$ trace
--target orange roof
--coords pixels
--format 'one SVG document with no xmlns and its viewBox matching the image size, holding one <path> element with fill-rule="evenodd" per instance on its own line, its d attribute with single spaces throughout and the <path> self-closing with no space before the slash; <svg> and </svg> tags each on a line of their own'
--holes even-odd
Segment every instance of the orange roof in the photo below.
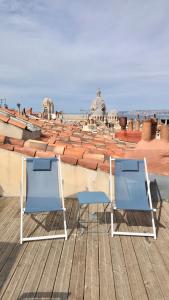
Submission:
<svg viewBox="0 0 169 300">
<path fill-rule="evenodd" d="M 19 120 L 14 120 L 10 118 L 8 122 L 8 124 L 10 124 L 18 127 L 22 129 L 26 129 L 27 125 L 26 127 L 26 124 L 23 123 L 18 121 Z"/>
</svg>

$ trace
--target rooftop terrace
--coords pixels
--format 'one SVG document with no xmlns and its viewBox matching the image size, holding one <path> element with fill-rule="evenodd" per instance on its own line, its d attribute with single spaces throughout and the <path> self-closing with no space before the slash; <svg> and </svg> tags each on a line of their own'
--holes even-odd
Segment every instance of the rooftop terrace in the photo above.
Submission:
<svg viewBox="0 0 169 300">
<path fill-rule="evenodd" d="M 96 212 L 98 219 L 97 223 L 90 222 L 86 225 L 85 234 L 80 234 L 76 224 L 77 210 L 77 201 L 74 199 L 67 199 L 66 201 L 69 236 L 67 242 L 62 239 L 58 240 L 39 241 L 19 244 L 19 198 L 0 198 L 0 299 L 59 299 L 63 300 L 68 299 L 77 300 L 83 299 L 87 300 L 112 299 L 159 299 L 169 299 L 169 289 L 169 203 L 163 202 L 155 203 L 157 207 L 157 227 L 158 231 L 157 240 L 151 238 L 135 237 L 117 237 L 111 238 L 110 234 L 100 232 L 107 231 L 110 227 L 110 219 L 109 208 L 102 207 L 104 205 L 91 205 L 83 210 L 83 218 L 91 220 L 92 212 Z M 52 232 L 62 230 L 61 220 L 59 213 L 38 217 L 38 223 L 34 221 L 31 217 L 28 217 L 25 223 L 25 233 L 29 235 L 32 231 L 34 235 L 40 234 L 46 234 L 45 229 L 51 234 L 48 229 L 52 227 Z M 150 226 L 148 215 L 139 213 L 136 216 L 129 212 L 126 217 L 122 222 L 121 227 L 127 227 L 126 221 L 131 227 L 146 225 L 146 228 Z M 115 218 L 122 220 L 122 216 L 118 213 Z M 103 213 L 105 208 L 106 214 Z"/>
</svg>

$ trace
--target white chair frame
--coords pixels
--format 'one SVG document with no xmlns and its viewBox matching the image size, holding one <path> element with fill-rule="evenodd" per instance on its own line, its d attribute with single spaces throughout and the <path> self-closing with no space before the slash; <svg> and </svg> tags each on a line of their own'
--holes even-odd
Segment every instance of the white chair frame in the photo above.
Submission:
<svg viewBox="0 0 169 300">
<path fill-rule="evenodd" d="M 57 157 L 59 161 L 58 175 L 59 181 L 59 193 L 61 198 L 63 210 L 63 218 L 64 230 L 64 234 L 53 235 L 41 236 L 36 236 L 24 237 L 24 233 L 23 235 L 24 229 L 24 216 L 25 212 L 24 203 L 24 169 L 25 171 L 24 165 L 27 159 L 26 157 L 22 157 L 22 172 L 20 184 L 20 244 L 21 244 L 26 241 L 27 241 L 46 240 L 51 239 L 65 238 L 66 241 L 68 236 L 67 233 L 66 214 L 66 209 L 64 203 L 63 189 L 62 182 L 62 177 L 61 168 L 60 157 L 61 156 Z"/>
<path fill-rule="evenodd" d="M 152 205 L 152 201 L 150 187 L 150 182 L 148 174 L 146 158 L 144 158 L 145 173 L 146 177 L 147 186 L 148 198 L 151 211 L 150 210 L 151 215 L 152 227 L 153 231 L 152 233 L 138 232 L 133 232 L 129 231 L 125 232 L 121 231 L 117 231 L 114 225 L 114 211 L 117 210 L 118 210 L 114 204 L 115 203 L 115 199 L 113 199 L 112 184 L 113 184 L 112 181 L 113 178 L 112 173 L 112 161 L 115 161 L 115 158 L 110 157 L 110 175 L 109 179 L 110 179 L 109 185 L 110 189 L 110 199 L 112 204 L 111 215 L 111 235 L 112 237 L 116 235 L 134 236 L 138 236 L 153 237 L 155 240 L 156 238 L 156 229 L 154 217 L 154 213 L 156 212 L 156 208 L 155 210 Z"/>
</svg>

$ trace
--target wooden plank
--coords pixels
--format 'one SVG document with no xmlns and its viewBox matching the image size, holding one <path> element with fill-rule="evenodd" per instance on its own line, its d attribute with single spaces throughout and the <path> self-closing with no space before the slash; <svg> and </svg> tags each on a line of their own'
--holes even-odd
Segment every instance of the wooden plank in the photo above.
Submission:
<svg viewBox="0 0 169 300">
<path fill-rule="evenodd" d="M 20 221 L 18 218 L 14 218 L 16 219 L 12 222 L 11 221 L 11 225 L 5 233 L 7 236 L 5 239 L 5 243 L 2 243 L 2 244 L 0 252 L 1 253 L 0 258 L 0 269 L 1 271 L 3 267 L 10 256 L 14 254 L 11 252 L 16 250 L 13 248 L 17 247 L 18 251 L 23 246 L 19 245 L 18 246 L 19 234 L 19 230 L 18 225 Z M 32 221 L 30 217 L 28 219 L 27 217 L 24 223 L 24 231 L 26 235 L 29 235 L 31 231 L 37 227 Z M 2 234 L 2 238 L 3 240 L 3 236 Z"/>
<path fill-rule="evenodd" d="M 4 292 L 8 285 L 15 271 L 16 266 L 19 262 L 27 246 L 27 244 L 21 245 L 18 244 L 18 235 L 19 235 L 17 222 L 15 223 L 17 224 L 13 223 L 13 227 L 11 231 L 11 234 L 5 245 L 3 244 L 4 248 L 2 253 L 1 251 L 0 262 L 1 269 L 0 276 L 0 286 L 1 288 L 0 293 L 0 297 L 3 292 Z M 27 234 L 34 226 L 27 221 L 29 221 L 28 219 L 25 223 L 25 233 Z"/>
<path fill-rule="evenodd" d="M 105 222 L 105 217 L 104 206 L 101 204 L 98 211 L 101 215 L 99 222 L 98 231 L 100 232 L 104 232 L 99 234 L 99 267 L 100 287 L 100 300 L 103 300 L 116 299 L 115 290 L 114 274 L 113 273 L 112 259 L 111 252 L 110 241 L 109 237 L 107 233 L 108 228 L 108 224 L 106 223 Z M 109 216 L 110 218 L 110 214 L 109 212 Z M 110 219 L 109 217 L 109 221 L 110 223 Z"/>
<path fill-rule="evenodd" d="M 40 246 L 40 242 L 27 242 L 22 245 L 17 245 L 12 252 L 9 258 L 14 261 L 13 264 L 10 274 L 11 275 L 8 279 L 8 280 L 3 287 L 2 293 L 4 293 L 4 289 L 6 288 L 4 299 L 9 299 L 10 297 L 17 298 L 19 292 L 24 282 L 27 275 L 27 273 L 31 266 L 36 256 L 37 251 L 39 246 Z M 26 223 L 25 230 L 26 237 L 34 228 L 34 231 L 32 235 L 39 235 L 44 234 L 44 230 L 42 226 L 37 225 L 32 221 L 30 217 L 26 219 Z M 44 218 L 45 217 L 41 215 L 42 216 L 38 217 L 39 222 L 42 222 Z M 14 292 L 17 296 L 11 296 Z M 51 214 L 51 219 L 53 218 L 53 214 Z M 5 268 L 9 265 L 7 264 L 6 263 Z M 19 254 L 18 256 L 18 252 L 19 250 Z"/>
<path fill-rule="evenodd" d="M 73 258 L 76 239 L 77 226 L 77 222 L 78 204 L 76 200 L 74 200 L 70 218 L 69 226 L 70 232 L 69 239 L 64 244 L 59 263 L 55 280 L 55 282 L 52 295 L 52 299 L 57 299 L 57 296 L 58 290 L 61 295 L 60 294 L 60 298 L 67 299 L 69 294 L 69 290 L 70 280 L 72 268 Z"/>
<path fill-rule="evenodd" d="M 167 264 L 168 262 L 166 260 L 168 255 L 164 255 L 168 250 L 167 243 L 165 249 L 163 249 L 162 256 L 159 250 L 162 247 L 160 246 L 164 247 L 165 244 L 162 244 L 160 240 L 158 242 L 158 239 L 156 240 L 151 239 L 151 240 L 144 239 L 144 243 L 150 260 L 152 265 L 158 281 L 158 285 L 159 285 L 162 291 L 164 298 L 167 299 L 169 294 L 169 287 L 168 283 L 169 277 L 169 269 L 167 268 Z M 159 247 L 156 245 L 161 244 Z M 146 216 L 145 218 L 145 223 L 146 221 Z"/>
<path fill-rule="evenodd" d="M 15 198 L 11 200 L 7 199 L 1 200 L 0 203 L 1 203 L 0 212 L 0 221 L 1 219 L 0 226 L 0 234 L 1 234 L 12 224 L 12 220 L 13 220 L 16 214 L 19 210 L 18 200 L 19 199 Z M 2 201 L 2 204 L 1 202 Z"/>
<path fill-rule="evenodd" d="M 161 216 L 157 218 L 157 239 L 159 243 L 159 239 L 160 240 L 167 243 L 169 242 L 169 204 L 167 203 L 163 203 L 163 208 L 161 213 L 159 213 L 160 215 Z"/>
<path fill-rule="evenodd" d="M 44 283 L 44 276 L 46 279 L 46 272 L 45 265 L 49 266 L 47 263 L 49 256 L 51 250 L 53 255 L 53 249 L 54 245 L 58 246 L 54 249 L 59 252 L 55 252 L 59 255 L 59 254 L 62 250 L 64 239 L 59 239 L 57 240 L 51 240 L 37 241 L 34 243 L 39 243 L 40 246 L 37 251 L 36 256 L 36 263 L 32 265 L 30 269 L 24 284 L 22 288 L 21 294 L 26 298 L 31 296 L 32 298 L 36 296 L 39 284 L 42 279 Z M 51 228 L 51 231 L 57 231 L 57 234 L 63 233 L 63 229 L 57 229 L 59 228 L 63 228 L 63 214 L 58 212 L 59 213 L 53 213 L 53 217 L 49 222 L 48 227 Z M 50 274 L 51 278 L 53 282 L 51 289 L 47 295 L 47 298 L 52 296 L 51 295 L 55 277 L 51 277 L 55 275 L 54 274 Z M 38 292 L 41 294 L 39 295 L 41 295 L 46 291 L 42 290 Z M 60 257 L 54 256 L 58 259 Z M 31 290 L 31 294 L 30 296 L 30 292 Z M 70 205 L 71 207 L 71 202 Z"/>
<path fill-rule="evenodd" d="M 129 279 L 128 276 L 127 267 L 125 261 L 124 254 L 120 237 L 119 236 L 111 237 L 111 235 L 109 239 L 110 239 L 111 257 L 113 270 L 116 298 L 118 300 L 127 300 L 134 299 L 132 296 Z"/>
<path fill-rule="evenodd" d="M 85 274 L 86 268 L 85 270 L 86 264 L 86 250 L 87 238 L 87 234 L 85 233 L 83 234 L 77 234 L 76 240 L 75 243 L 75 248 L 74 252 L 72 268 L 70 282 L 68 299 L 71 300 L 83 300 L 84 296 L 84 286 Z M 84 210 L 83 218 L 88 219 L 88 210 L 84 208 L 83 212 Z M 88 225 L 86 223 L 86 230 L 88 229 Z"/>
<path fill-rule="evenodd" d="M 122 247 L 120 238 L 117 236 L 110 239 L 111 250 L 112 262 L 114 278 L 115 289 L 116 299 L 121 300 L 123 299 L 128 300 L 133 299 L 131 292 L 128 276 L 127 269 L 124 258 L 124 255 Z"/>
<path fill-rule="evenodd" d="M 149 243 L 153 243 L 155 241 L 151 238 L 147 239 L 148 238 L 140 237 L 132 237 L 132 242 L 135 252 L 139 266 L 143 280 L 148 296 L 148 299 L 152 299 L 152 300 L 156 299 L 163 300 L 164 298 L 155 273 L 154 268 L 149 258 L 145 245 L 145 240 Z M 129 223 L 130 225 L 135 224 L 137 228 L 137 230 L 139 230 L 142 232 L 143 229 L 139 226 L 141 222 L 138 221 L 138 217 L 139 215 L 143 221 L 144 212 L 140 213 L 134 213 L 128 212 L 128 217 Z M 148 223 L 146 222 L 142 222 L 142 224 L 146 225 Z M 149 220 L 151 217 L 149 213 L 149 215 Z M 149 228 L 146 228 L 147 232 Z M 132 230 L 136 230 L 135 228 Z M 133 225 L 132 228 L 134 227 Z"/>
<path fill-rule="evenodd" d="M 133 248 L 133 245 L 130 236 L 126 237 L 127 236 L 121 236 L 122 249 L 123 249 L 125 263 L 127 270 L 128 277 L 130 285 L 130 287 L 133 299 L 148 299 L 147 291 L 146 291 L 142 277 L 135 252 Z M 121 229 L 122 231 L 126 231 L 130 230 L 124 221 L 124 220 L 119 212 L 117 212 L 116 215 L 118 222 L 123 222 L 121 225 Z"/>
<path fill-rule="evenodd" d="M 99 299 L 99 250 L 98 229 L 98 223 L 94 223 L 90 222 L 88 228 L 87 241 L 86 258 L 86 262 L 85 281 L 84 300 L 92 299 L 91 300 Z M 90 204 L 89 207 L 89 222 L 92 221 L 92 216 L 95 220 L 94 216 L 98 215 L 97 214 L 97 204 L 94 205 Z"/>
<path fill-rule="evenodd" d="M 36 297 L 41 297 L 45 294 L 47 298 L 51 298 L 52 297 L 53 289 L 55 282 L 56 275 L 58 270 L 59 262 L 60 264 L 61 255 L 63 250 L 63 246 L 64 244 L 70 242 L 68 241 L 64 241 L 64 239 L 60 239 L 56 240 L 52 240 L 51 246 L 47 260 L 39 283 L 36 294 Z M 66 218 L 67 220 L 67 225 L 69 228 L 70 217 L 72 213 L 73 208 L 72 201 L 68 201 L 67 208 Z"/>
<path fill-rule="evenodd" d="M 8 279 L 3 286 L 0 295 L 4 299 L 17 299 L 18 296 L 21 288 L 24 283 L 27 273 L 31 266 L 35 261 L 37 251 L 40 244 L 35 242 L 30 242 L 32 243 L 25 243 L 14 248 L 4 268 L 2 275 L 3 275 L 10 272 L 10 276 L 9 274 Z M 40 234 L 44 232 L 41 227 L 38 227 L 36 234 Z M 12 270 L 9 270 L 10 266 L 10 260 L 12 261 L 13 265 L 11 269 Z M 30 227 L 32 227 L 33 229 L 33 224 L 30 223 Z M 12 295 L 15 293 L 16 297 Z"/>
<path fill-rule="evenodd" d="M 141 297 L 144 299 L 168 299 L 169 291 L 168 283 L 169 279 L 169 203 L 164 203 L 159 217 L 160 227 L 157 239 L 140 237 L 117 237 L 112 238 L 103 233 L 99 233 L 96 225 L 87 225 L 87 234 L 79 235 L 76 236 L 76 228 L 67 242 L 61 240 L 55 241 L 32 242 L 21 245 L 17 245 L 19 237 L 19 212 L 16 200 L 8 201 L 10 209 L 6 206 L 2 212 L 0 208 L 0 215 L 7 226 L 6 233 L 3 224 L 0 230 L 1 235 L 0 250 L 0 282 L 1 286 L 0 299 L 17 299 L 28 296 L 34 298 L 37 296 L 57 299 L 61 298 L 66 299 L 94 299 L 113 299 L 112 294 L 110 291 L 115 285 L 115 299 L 139 299 L 140 295 L 140 287 L 144 286 L 143 292 Z M 138 220 L 133 213 L 128 213 L 128 222 L 131 228 L 141 230 L 144 223 L 144 230 L 150 229 L 148 215 L 143 216 L 138 212 Z M 25 222 L 25 233 L 29 234 L 34 227 L 34 223 L 29 217 Z M 70 211 L 70 219 L 73 224 L 76 214 L 76 208 Z M 44 229 L 38 226 L 35 233 L 44 234 Z M 106 226 L 104 222 L 97 226 L 103 229 Z M 102 212 L 102 206 L 98 206 L 98 212 Z M 126 225 L 122 224 L 121 229 L 126 229 Z M 8 218 L 11 211 L 10 221 L 8 224 Z M 46 246 L 41 247 L 41 244 L 46 242 Z M 26 291 L 24 283 L 29 286 Z M 96 210 L 91 205 L 90 210 Z M 37 268 L 32 268 L 34 263 Z M 89 290 L 94 287 L 92 292 Z"/>
</svg>

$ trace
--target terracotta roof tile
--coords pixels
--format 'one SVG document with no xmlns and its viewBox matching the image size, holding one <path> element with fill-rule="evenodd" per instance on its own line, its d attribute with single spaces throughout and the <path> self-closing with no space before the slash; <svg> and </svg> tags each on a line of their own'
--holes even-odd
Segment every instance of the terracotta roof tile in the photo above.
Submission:
<svg viewBox="0 0 169 300">
<path fill-rule="evenodd" d="M 53 144 L 56 142 L 56 137 L 52 137 L 54 136 L 50 137 L 48 140 L 48 143 Z"/>
<path fill-rule="evenodd" d="M 66 149 L 69 144 L 64 143 L 60 141 L 57 141 L 53 144 L 56 146 L 64 146 Z"/>
<path fill-rule="evenodd" d="M 14 149 L 14 145 L 6 144 L 0 144 L 0 148 L 7 149 L 5 150 L 13 151 Z"/>
<path fill-rule="evenodd" d="M 119 149 L 119 146 L 118 148 L 117 144 L 112 143 L 111 145 L 107 145 L 107 147 L 106 148 L 112 151 L 115 150 Z"/>
<path fill-rule="evenodd" d="M 26 141 L 24 145 L 26 147 L 30 147 L 35 149 L 40 150 L 46 151 L 47 147 L 48 144 L 44 142 L 36 140 L 32 140 L 30 139 Z"/>
<path fill-rule="evenodd" d="M 21 153 L 23 153 L 23 147 L 22 147 L 18 145 L 14 146 L 14 151 Z"/>
<path fill-rule="evenodd" d="M 79 132 L 77 131 L 73 131 L 73 136 L 75 137 L 79 137 L 80 139 L 83 135 L 83 134 L 80 130 Z"/>
<path fill-rule="evenodd" d="M 86 152 L 88 151 L 88 153 L 99 154 L 101 154 L 107 157 L 110 157 L 112 155 L 112 151 L 111 151 L 108 149 L 97 148 L 95 149 L 87 149 Z"/>
<path fill-rule="evenodd" d="M 10 137 L 6 137 L 5 142 L 5 143 L 13 145 L 23 146 L 25 141 L 23 140 L 18 139 Z"/>
<path fill-rule="evenodd" d="M 60 136 L 72 136 L 72 131 L 68 131 L 68 130 L 63 128 L 63 130 L 60 134 Z"/>
<path fill-rule="evenodd" d="M 35 149 L 28 147 L 23 147 L 22 149 L 22 153 L 28 156 L 34 157 L 36 153 L 36 149 Z"/>
<path fill-rule="evenodd" d="M 102 143 L 97 141 L 93 141 L 93 144 L 97 146 L 95 147 L 104 148 L 105 148 L 105 143 Z"/>
<path fill-rule="evenodd" d="M 7 109 L 3 107 L 1 107 L 0 110 L 3 111 L 4 111 L 11 114 L 11 115 L 15 115 L 16 111 L 15 110 Z"/>
<path fill-rule="evenodd" d="M 80 158 L 82 158 L 84 153 L 84 149 L 82 148 L 66 148 L 64 152 L 65 155 L 74 156 Z"/>
<path fill-rule="evenodd" d="M 61 132 L 62 131 L 62 127 L 59 127 L 59 125 L 56 129 L 57 132 Z"/>
<path fill-rule="evenodd" d="M 48 142 L 49 139 L 46 137 L 42 137 L 41 136 L 40 141 L 44 142 Z"/>
<path fill-rule="evenodd" d="M 43 151 L 36 151 L 36 157 L 43 157 L 41 158 L 45 157 L 43 158 L 50 157 L 55 157 L 55 153 L 54 153 L 50 151 L 45 151 L 47 152 Z"/>
<path fill-rule="evenodd" d="M 9 117 L 5 116 L 1 114 L 0 115 L 0 121 L 6 122 L 6 124 L 9 120 Z"/>
<path fill-rule="evenodd" d="M 111 142 L 113 138 L 113 136 L 112 135 L 108 136 L 110 135 L 103 135 L 103 136 L 106 141 L 110 141 Z"/>
<path fill-rule="evenodd" d="M 56 144 L 58 140 L 59 142 L 60 140 L 60 136 L 57 136 L 56 139 Z"/>
<path fill-rule="evenodd" d="M 0 135 L 0 144 L 4 144 L 5 140 L 6 137 L 2 135 Z"/>
<path fill-rule="evenodd" d="M 61 154 L 63 154 L 65 150 L 65 146 L 62 145 L 48 144 L 47 149 L 47 151 L 50 151 L 55 153 L 56 155 L 56 153 L 60 155 Z"/>
<path fill-rule="evenodd" d="M 74 157 L 67 155 L 61 155 L 61 161 L 65 163 L 71 164 L 72 165 L 76 165 L 78 161 L 78 159 Z"/>
<path fill-rule="evenodd" d="M 95 137 L 93 138 L 94 144 L 96 142 L 101 143 L 101 144 L 105 142 L 105 139 L 99 136 L 100 137 Z"/>
<path fill-rule="evenodd" d="M 87 168 L 91 169 L 96 170 L 98 166 L 98 162 L 90 159 L 78 159 L 78 163 L 79 165 L 84 167 Z"/>
<path fill-rule="evenodd" d="M 68 142 L 69 140 L 69 136 L 60 136 L 60 140 L 64 142 Z"/>
<path fill-rule="evenodd" d="M 109 162 L 107 161 L 105 161 L 101 164 L 99 164 L 99 168 L 101 171 L 109 173 L 110 169 Z"/>
<path fill-rule="evenodd" d="M 73 142 L 77 142 L 81 143 L 81 138 L 76 136 L 70 136 L 70 141 Z"/>
<path fill-rule="evenodd" d="M 83 141 L 82 146 L 86 149 L 96 149 L 96 146 L 90 143 L 84 143 Z"/>
<path fill-rule="evenodd" d="M 119 131 L 121 132 L 117 132 L 115 135 L 115 138 L 119 138 L 117 139 L 122 140 L 128 142 L 138 143 L 141 139 L 141 131 Z"/>
<path fill-rule="evenodd" d="M 23 123 L 18 121 L 18 120 L 9 119 L 8 124 L 9 124 L 13 125 L 22 129 L 26 129 L 26 124 Z"/>
<path fill-rule="evenodd" d="M 51 136 L 52 135 L 46 132 L 43 132 L 42 130 L 41 137 L 42 138 L 50 138 Z"/>
<path fill-rule="evenodd" d="M 82 148 L 83 147 L 81 143 L 73 142 L 71 142 L 71 145 L 75 148 Z"/>
<path fill-rule="evenodd" d="M 122 149 L 118 149 L 120 150 L 117 150 L 112 153 L 112 157 L 117 158 L 123 158 L 125 155 L 125 151 L 122 150 Z"/>
<path fill-rule="evenodd" d="M 110 172 L 110 167 L 109 160 L 105 160 L 103 163 L 99 163 L 99 166 L 98 166 L 101 171 L 108 173 Z M 114 163 L 112 163 L 112 174 L 114 174 Z"/>
<path fill-rule="evenodd" d="M 83 156 L 84 159 L 88 159 L 95 160 L 104 161 L 104 155 L 102 154 L 91 153 L 87 153 L 85 152 Z"/>
<path fill-rule="evenodd" d="M 89 135 L 85 134 L 84 136 L 83 134 L 82 141 L 85 140 L 93 140 L 93 137 Z"/>
</svg>

